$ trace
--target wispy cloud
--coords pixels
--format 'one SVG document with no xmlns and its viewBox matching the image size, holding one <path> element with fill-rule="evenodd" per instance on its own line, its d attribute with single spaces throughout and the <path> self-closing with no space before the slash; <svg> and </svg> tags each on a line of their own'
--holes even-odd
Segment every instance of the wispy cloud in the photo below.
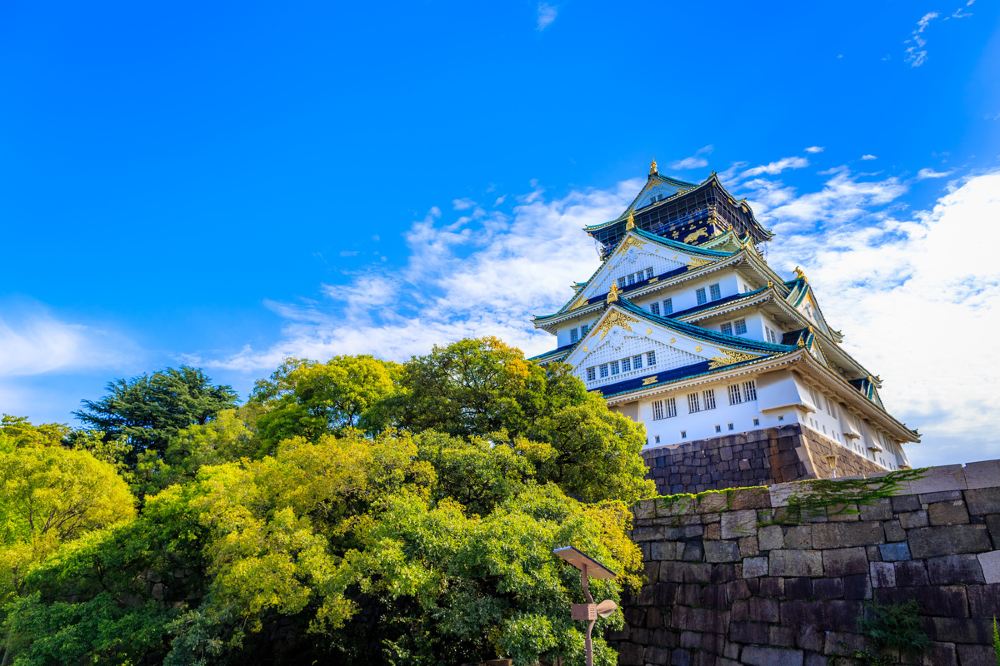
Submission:
<svg viewBox="0 0 1000 666">
<path fill-rule="evenodd" d="M 814 146 L 805 147 L 804 151 L 811 154 L 816 154 L 824 152 L 824 147 L 820 146 Z"/>
<path fill-rule="evenodd" d="M 877 156 L 873 154 L 863 154 L 860 159 L 864 161 L 869 161 L 876 160 Z"/>
<path fill-rule="evenodd" d="M 926 48 L 927 40 L 922 36 L 932 21 L 940 16 L 939 12 L 933 11 L 925 14 L 919 19 L 916 26 L 912 32 L 911 37 L 904 42 L 907 46 L 904 52 L 904 60 L 914 68 L 922 66 L 926 61 L 928 54 Z"/>
<path fill-rule="evenodd" d="M 741 175 L 744 178 L 757 176 L 765 174 L 770 175 L 776 175 L 787 169 L 797 169 L 806 167 L 810 164 L 807 159 L 799 156 L 786 157 L 779 160 L 745 170 Z"/>
<path fill-rule="evenodd" d="M 952 174 L 952 171 L 938 171 L 931 168 L 923 168 L 918 171 L 917 178 L 918 180 L 933 179 L 944 178 Z"/>
<path fill-rule="evenodd" d="M 714 149 L 713 145 L 709 144 L 697 150 L 694 155 L 689 156 L 671 163 L 671 168 L 677 170 L 687 170 L 706 167 L 708 163 L 706 156 L 711 154 Z"/>
<path fill-rule="evenodd" d="M 558 15 L 558 7 L 546 2 L 540 2 L 537 6 L 537 15 L 536 30 L 543 31 L 555 21 Z"/>
<path fill-rule="evenodd" d="M 5 305 L 0 318 L 0 377 L 30 376 L 58 372 L 69 372 L 120 365 L 133 354 L 134 346 L 124 336 L 111 330 L 59 319 L 41 305 Z"/>
</svg>

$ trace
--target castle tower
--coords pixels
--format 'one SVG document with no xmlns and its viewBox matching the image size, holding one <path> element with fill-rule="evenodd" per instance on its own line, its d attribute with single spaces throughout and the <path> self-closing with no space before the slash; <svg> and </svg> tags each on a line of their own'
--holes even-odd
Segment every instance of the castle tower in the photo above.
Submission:
<svg viewBox="0 0 1000 666">
<path fill-rule="evenodd" d="M 584 229 L 597 241 L 603 264 L 586 281 L 573 285 L 574 294 L 558 312 L 534 318 L 534 325 L 557 336 L 557 348 L 534 359 L 542 363 L 564 362 L 594 391 L 599 391 L 614 409 L 645 425 L 648 438 L 644 455 L 661 492 L 685 492 L 813 478 L 865 475 L 909 467 L 903 444 L 918 441 L 918 434 L 888 414 L 878 395 L 880 380 L 841 348 L 842 335 L 828 324 L 805 274 L 800 269 L 787 281 L 773 271 L 757 248 L 773 236 L 757 222 L 747 202 L 734 200 L 714 174 L 698 185 L 659 175 L 654 161 L 645 186 L 619 218 Z"/>
</svg>

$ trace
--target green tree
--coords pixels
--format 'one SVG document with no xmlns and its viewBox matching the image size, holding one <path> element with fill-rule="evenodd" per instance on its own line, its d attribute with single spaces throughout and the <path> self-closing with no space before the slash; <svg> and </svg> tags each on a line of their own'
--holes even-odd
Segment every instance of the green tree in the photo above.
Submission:
<svg viewBox="0 0 1000 666">
<path fill-rule="evenodd" d="M 153 451 L 158 456 L 162 455 L 170 438 L 180 430 L 192 424 L 205 424 L 221 410 L 235 407 L 237 396 L 230 386 L 214 385 L 206 374 L 199 369 L 183 366 L 177 369 L 172 368 L 129 379 L 118 379 L 106 385 L 107 395 L 96 401 L 82 400 L 84 408 L 73 413 L 80 421 L 94 429 L 102 431 L 108 439 L 124 438 L 131 450 L 128 456 L 129 464 L 134 465 L 143 451 Z"/>
<path fill-rule="evenodd" d="M 314 440 L 324 434 L 341 432 L 348 428 L 360 428 L 370 432 L 377 429 L 382 402 L 395 392 L 400 365 L 367 356 L 337 356 L 324 363 L 293 359 L 287 360 L 268 380 L 257 382 L 250 402 L 262 407 L 256 424 L 262 440 L 272 447 L 283 439 L 299 436 Z"/>
</svg>

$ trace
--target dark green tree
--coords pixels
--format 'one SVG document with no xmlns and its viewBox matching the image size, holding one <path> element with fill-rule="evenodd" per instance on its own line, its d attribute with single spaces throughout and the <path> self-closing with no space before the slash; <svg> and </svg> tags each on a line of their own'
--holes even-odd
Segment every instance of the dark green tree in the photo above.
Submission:
<svg viewBox="0 0 1000 666">
<path fill-rule="evenodd" d="M 106 386 L 107 394 L 97 401 L 82 400 L 83 408 L 73 414 L 85 425 L 103 432 L 107 439 L 123 438 L 130 448 L 128 462 L 134 465 L 143 451 L 153 451 L 158 456 L 162 455 L 171 437 L 182 429 L 195 424 L 205 424 L 221 410 L 236 407 L 237 395 L 229 385 L 214 385 L 210 378 L 200 369 L 183 366 L 155 372 L 130 379 L 117 379 Z"/>
</svg>

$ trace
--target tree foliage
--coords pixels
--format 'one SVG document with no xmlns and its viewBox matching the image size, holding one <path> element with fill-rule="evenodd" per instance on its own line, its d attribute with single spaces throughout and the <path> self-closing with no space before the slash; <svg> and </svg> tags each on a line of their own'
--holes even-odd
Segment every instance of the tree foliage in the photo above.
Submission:
<svg viewBox="0 0 1000 666">
<path fill-rule="evenodd" d="M 337 357 L 325 363 L 290 360 L 256 387 L 249 403 L 237 409 L 225 390 L 195 409 L 171 402 L 170 418 L 138 418 L 124 426 L 124 414 L 142 414 L 143 395 L 162 400 L 152 376 L 115 385 L 104 404 L 115 419 L 85 421 L 114 433 L 36 427 L 16 419 L 0 423 L 0 456 L 12 454 L 9 477 L 34 479 L 35 494 L 11 484 L 7 544 L 41 543 L 25 515 L 25 496 L 63 507 L 90 507 L 56 522 L 65 527 L 20 570 L 18 585 L 3 608 L 5 658 L 19 664 L 104 662 L 188 664 L 283 663 L 431 664 L 472 662 L 505 655 L 524 665 L 563 656 L 573 663 L 582 660 L 583 636 L 566 609 L 580 598 L 577 572 L 551 556 L 552 548 L 572 543 L 620 573 L 616 580 L 595 582 L 595 594 L 614 599 L 639 581 L 642 556 L 626 535 L 630 525 L 629 503 L 652 492 L 639 453 L 642 431 L 587 391 L 562 365 L 542 369 L 496 339 L 463 340 L 401 365 L 366 357 Z M 146 499 L 137 516 L 124 481 L 115 473 L 116 441 L 135 456 L 127 472 Z M 614 664 L 614 652 L 597 636 L 597 663 Z M 601 629 L 622 623 L 618 613 L 598 625 Z"/>
<path fill-rule="evenodd" d="M 107 439 L 123 438 L 130 447 L 129 462 L 134 464 L 143 451 L 153 451 L 160 455 L 165 449 L 170 437 L 182 429 L 194 424 L 204 424 L 220 410 L 235 407 L 237 396 L 230 386 L 214 385 L 206 374 L 199 369 L 183 366 L 177 369 L 171 368 L 130 379 L 117 379 L 106 386 L 107 394 L 97 401 L 83 400 L 83 409 L 73 413 L 83 424 L 104 433 Z"/>
</svg>

